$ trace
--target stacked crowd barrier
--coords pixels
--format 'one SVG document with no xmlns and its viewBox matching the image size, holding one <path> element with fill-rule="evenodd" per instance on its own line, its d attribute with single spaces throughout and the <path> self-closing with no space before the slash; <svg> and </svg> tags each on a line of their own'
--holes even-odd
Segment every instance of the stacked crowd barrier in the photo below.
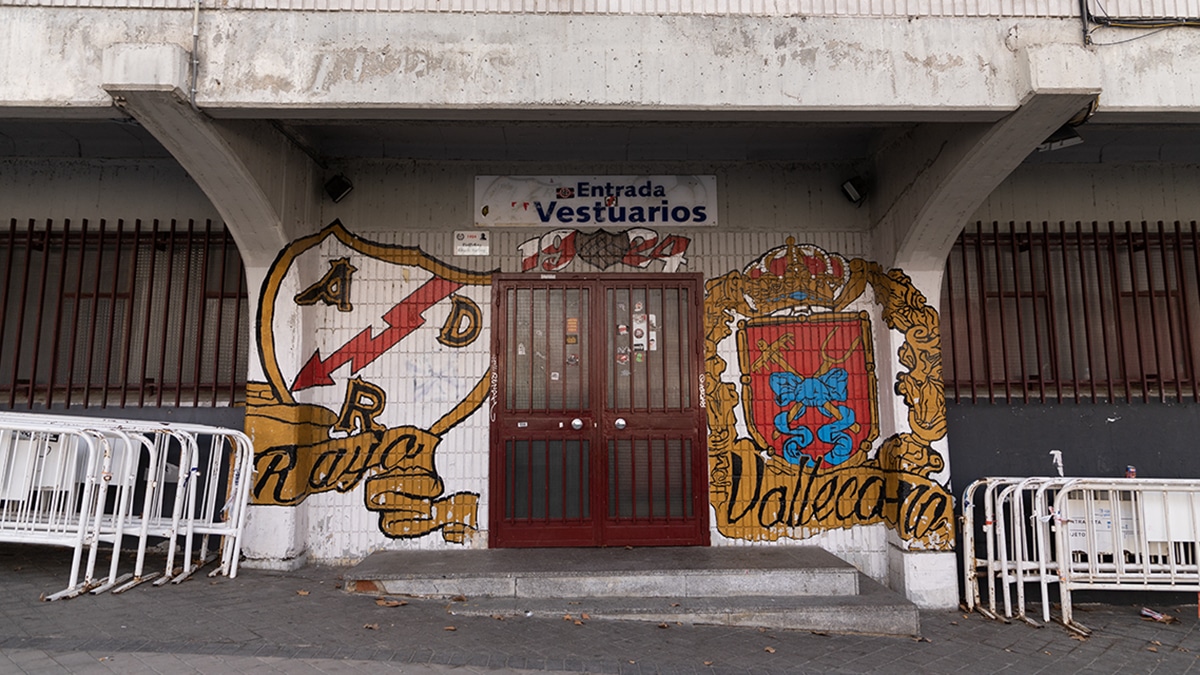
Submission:
<svg viewBox="0 0 1200 675">
<path fill-rule="evenodd" d="M 61 546 L 72 550 L 72 564 L 67 588 L 47 596 L 50 601 L 86 593 L 123 592 L 150 580 L 156 585 L 181 582 L 218 557 L 220 562 L 210 575 L 236 577 L 250 489 L 253 451 L 250 439 L 239 431 L 200 425 L 19 413 L 0 413 L 0 541 Z M 164 570 L 147 572 L 144 565 L 151 540 L 166 548 Z M 135 550 L 133 569 L 121 576 L 119 569 L 122 549 Z M 97 567 L 103 543 L 111 549 L 105 576 L 98 576 Z M 176 565 L 179 550 L 183 561 Z"/>
<path fill-rule="evenodd" d="M 962 504 L 963 563 L 966 607 L 992 618 L 1010 620 L 1015 616 L 1034 625 L 1041 625 L 1026 614 L 1026 586 L 1039 585 L 1043 622 L 1052 621 L 1052 587 L 1057 585 L 1061 611 L 1059 621 L 1069 629 L 1086 635 L 1090 630 L 1073 619 L 1072 592 L 1082 590 L 1200 591 L 1200 568 L 1197 564 L 1197 543 L 1200 539 L 1200 480 L 1002 477 L 979 479 L 964 490 Z"/>
</svg>

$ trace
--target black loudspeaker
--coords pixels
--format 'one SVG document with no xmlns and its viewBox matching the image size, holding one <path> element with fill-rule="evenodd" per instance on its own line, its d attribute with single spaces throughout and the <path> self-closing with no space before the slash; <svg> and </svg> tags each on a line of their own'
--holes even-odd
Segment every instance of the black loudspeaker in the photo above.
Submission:
<svg viewBox="0 0 1200 675">
<path fill-rule="evenodd" d="M 352 191 L 353 187 L 352 183 L 342 174 L 338 174 L 327 181 L 324 186 L 325 191 L 335 204 L 344 198 Z"/>
</svg>

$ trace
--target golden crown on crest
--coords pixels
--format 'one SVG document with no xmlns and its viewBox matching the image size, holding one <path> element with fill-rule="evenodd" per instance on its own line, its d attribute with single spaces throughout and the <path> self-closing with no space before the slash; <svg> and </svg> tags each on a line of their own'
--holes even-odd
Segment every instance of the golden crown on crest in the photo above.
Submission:
<svg viewBox="0 0 1200 675">
<path fill-rule="evenodd" d="M 834 307 L 850 279 L 850 263 L 841 255 L 827 252 L 812 244 L 797 244 L 794 237 L 789 236 L 784 246 L 773 248 L 746 266 L 743 272 L 743 289 L 746 296 L 760 312 L 767 313 L 786 307 L 802 305 Z"/>
</svg>

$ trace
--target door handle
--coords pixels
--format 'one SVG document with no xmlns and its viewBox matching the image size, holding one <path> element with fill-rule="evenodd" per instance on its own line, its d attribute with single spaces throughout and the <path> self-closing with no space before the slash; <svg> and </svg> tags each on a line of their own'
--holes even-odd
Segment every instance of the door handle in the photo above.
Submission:
<svg viewBox="0 0 1200 675">
<path fill-rule="evenodd" d="M 575 430 L 579 430 L 583 428 L 584 424 L 581 418 L 574 418 L 571 422 L 571 428 Z"/>
<path fill-rule="evenodd" d="M 627 424 L 625 418 L 617 418 L 614 422 L 614 427 L 619 430 L 626 428 Z"/>
</svg>

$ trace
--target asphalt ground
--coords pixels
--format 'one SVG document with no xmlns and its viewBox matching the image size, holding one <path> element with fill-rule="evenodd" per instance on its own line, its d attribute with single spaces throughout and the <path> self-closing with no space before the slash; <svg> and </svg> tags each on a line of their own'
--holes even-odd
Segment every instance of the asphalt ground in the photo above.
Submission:
<svg viewBox="0 0 1200 675">
<path fill-rule="evenodd" d="M 554 619 L 469 617 L 455 614 L 456 601 L 347 594 L 341 587 L 342 568 L 309 566 L 290 573 L 243 569 L 236 579 L 197 577 L 180 585 L 142 586 L 120 595 L 103 594 L 49 603 L 39 598 L 66 585 L 70 560 L 69 550 L 25 545 L 0 544 L 0 673 L 403 673 L 444 675 L 499 672 L 678 673 L 1132 673 L 1200 673 L 1200 637 L 1196 605 L 1152 607 L 1178 619 L 1172 624 L 1140 618 L 1141 603 L 1077 607 L 1077 617 L 1095 632 L 1082 640 L 1057 625 L 1036 628 L 1020 623 L 1005 624 L 960 611 L 922 611 L 920 637 L 888 637 L 726 627 L 595 620 L 581 616 Z"/>
</svg>

